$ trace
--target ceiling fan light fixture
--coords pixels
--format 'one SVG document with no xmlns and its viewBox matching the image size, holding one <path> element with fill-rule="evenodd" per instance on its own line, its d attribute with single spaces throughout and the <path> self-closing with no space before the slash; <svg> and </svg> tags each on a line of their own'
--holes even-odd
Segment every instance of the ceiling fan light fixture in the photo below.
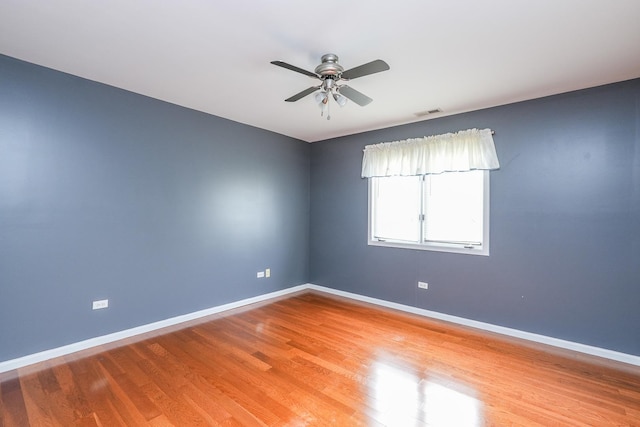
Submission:
<svg viewBox="0 0 640 427">
<path fill-rule="evenodd" d="M 328 96 L 326 92 L 324 91 L 319 91 L 321 92 L 317 92 L 314 97 L 316 102 L 318 105 L 327 104 L 328 100 Z"/>
<path fill-rule="evenodd" d="M 324 95 L 321 100 L 318 104 L 321 110 L 321 117 L 327 116 L 326 117 L 326 119 L 329 120 L 331 119 L 330 113 L 329 98 L 327 93 L 324 93 Z"/>
<path fill-rule="evenodd" d="M 347 98 L 343 95 L 339 93 L 333 93 L 333 97 L 340 107 L 343 107 L 347 102 Z"/>
</svg>

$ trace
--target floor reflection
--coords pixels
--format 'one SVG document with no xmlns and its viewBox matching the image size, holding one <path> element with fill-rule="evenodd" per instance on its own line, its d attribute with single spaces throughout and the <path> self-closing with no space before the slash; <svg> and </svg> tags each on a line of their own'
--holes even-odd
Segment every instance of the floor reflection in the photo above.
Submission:
<svg viewBox="0 0 640 427">
<path fill-rule="evenodd" d="M 439 426 L 478 426 L 483 425 L 482 406 L 481 402 L 473 397 L 437 383 L 428 380 L 423 382 L 424 396 L 424 402 L 423 409 L 425 418 L 428 425 Z"/>
<path fill-rule="evenodd" d="M 386 426 L 417 426 L 426 425 L 439 427 L 450 426 L 461 427 L 482 425 L 482 403 L 474 397 L 473 391 L 463 384 L 445 383 L 436 379 L 422 378 L 416 374 L 384 362 L 375 362 L 372 367 L 370 387 L 371 406 L 375 411 L 375 419 Z"/>
<path fill-rule="evenodd" d="M 375 362 L 373 366 L 373 380 L 370 384 L 373 398 L 373 406 L 378 414 L 377 420 L 388 426 L 407 426 L 416 425 L 416 414 L 418 414 L 421 408 L 422 400 L 420 395 L 419 378 L 412 374 L 380 362 Z"/>
</svg>

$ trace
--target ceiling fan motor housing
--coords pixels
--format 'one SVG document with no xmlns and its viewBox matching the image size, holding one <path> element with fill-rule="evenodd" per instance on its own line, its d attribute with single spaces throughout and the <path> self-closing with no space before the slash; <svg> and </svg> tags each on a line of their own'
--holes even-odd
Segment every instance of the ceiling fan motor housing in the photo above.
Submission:
<svg viewBox="0 0 640 427">
<path fill-rule="evenodd" d="M 335 76 L 339 78 L 339 77 L 345 69 L 338 63 L 338 56 L 334 54 L 326 54 L 321 57 L 321 64 L 315 68 L 315 73 L 323 77 Z"/>
</svg>

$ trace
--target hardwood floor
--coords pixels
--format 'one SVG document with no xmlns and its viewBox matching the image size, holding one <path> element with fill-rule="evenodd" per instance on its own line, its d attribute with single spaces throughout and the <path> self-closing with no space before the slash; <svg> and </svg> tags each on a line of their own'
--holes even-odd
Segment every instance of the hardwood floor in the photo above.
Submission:
<svg viewBox="0 0 640 427">
<path fill-rule="evenodd" d="M 415 426 L 419 425 L 438 426 L 640 426 L 640 368 L 473 330 L 315 292 L 305 292 L 288 297 L 227 312 L 163 332 L 80 353 L 0 375 L 0 426 L 188 426 L 211 425 L 238 426 Z"/>
</svg>

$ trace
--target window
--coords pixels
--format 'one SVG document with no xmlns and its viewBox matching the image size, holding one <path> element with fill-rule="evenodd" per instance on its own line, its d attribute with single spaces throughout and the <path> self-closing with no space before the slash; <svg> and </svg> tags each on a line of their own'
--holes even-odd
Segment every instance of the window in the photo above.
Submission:
<svg viewBox="0 0 640 427">
<path fill-rule="evenodd" d="M 500 169 L 491 129 L 478 129 L 474 128 L 458 132 L 368 145 L 363 149 L 362 177 L 369 180 L 369 223 L 368 240 L 370 245 L 387 246 L 482 255 L 489 255 L 489 171 Z"/>
<path fill-rule="evenodd" d="M 455 172 L 418 176 L 369 177 L 369 244 L 374 245 L 484 255 L 489 255 L 489 171 L 474 170 L 465 172 Z"/>
</svg>

